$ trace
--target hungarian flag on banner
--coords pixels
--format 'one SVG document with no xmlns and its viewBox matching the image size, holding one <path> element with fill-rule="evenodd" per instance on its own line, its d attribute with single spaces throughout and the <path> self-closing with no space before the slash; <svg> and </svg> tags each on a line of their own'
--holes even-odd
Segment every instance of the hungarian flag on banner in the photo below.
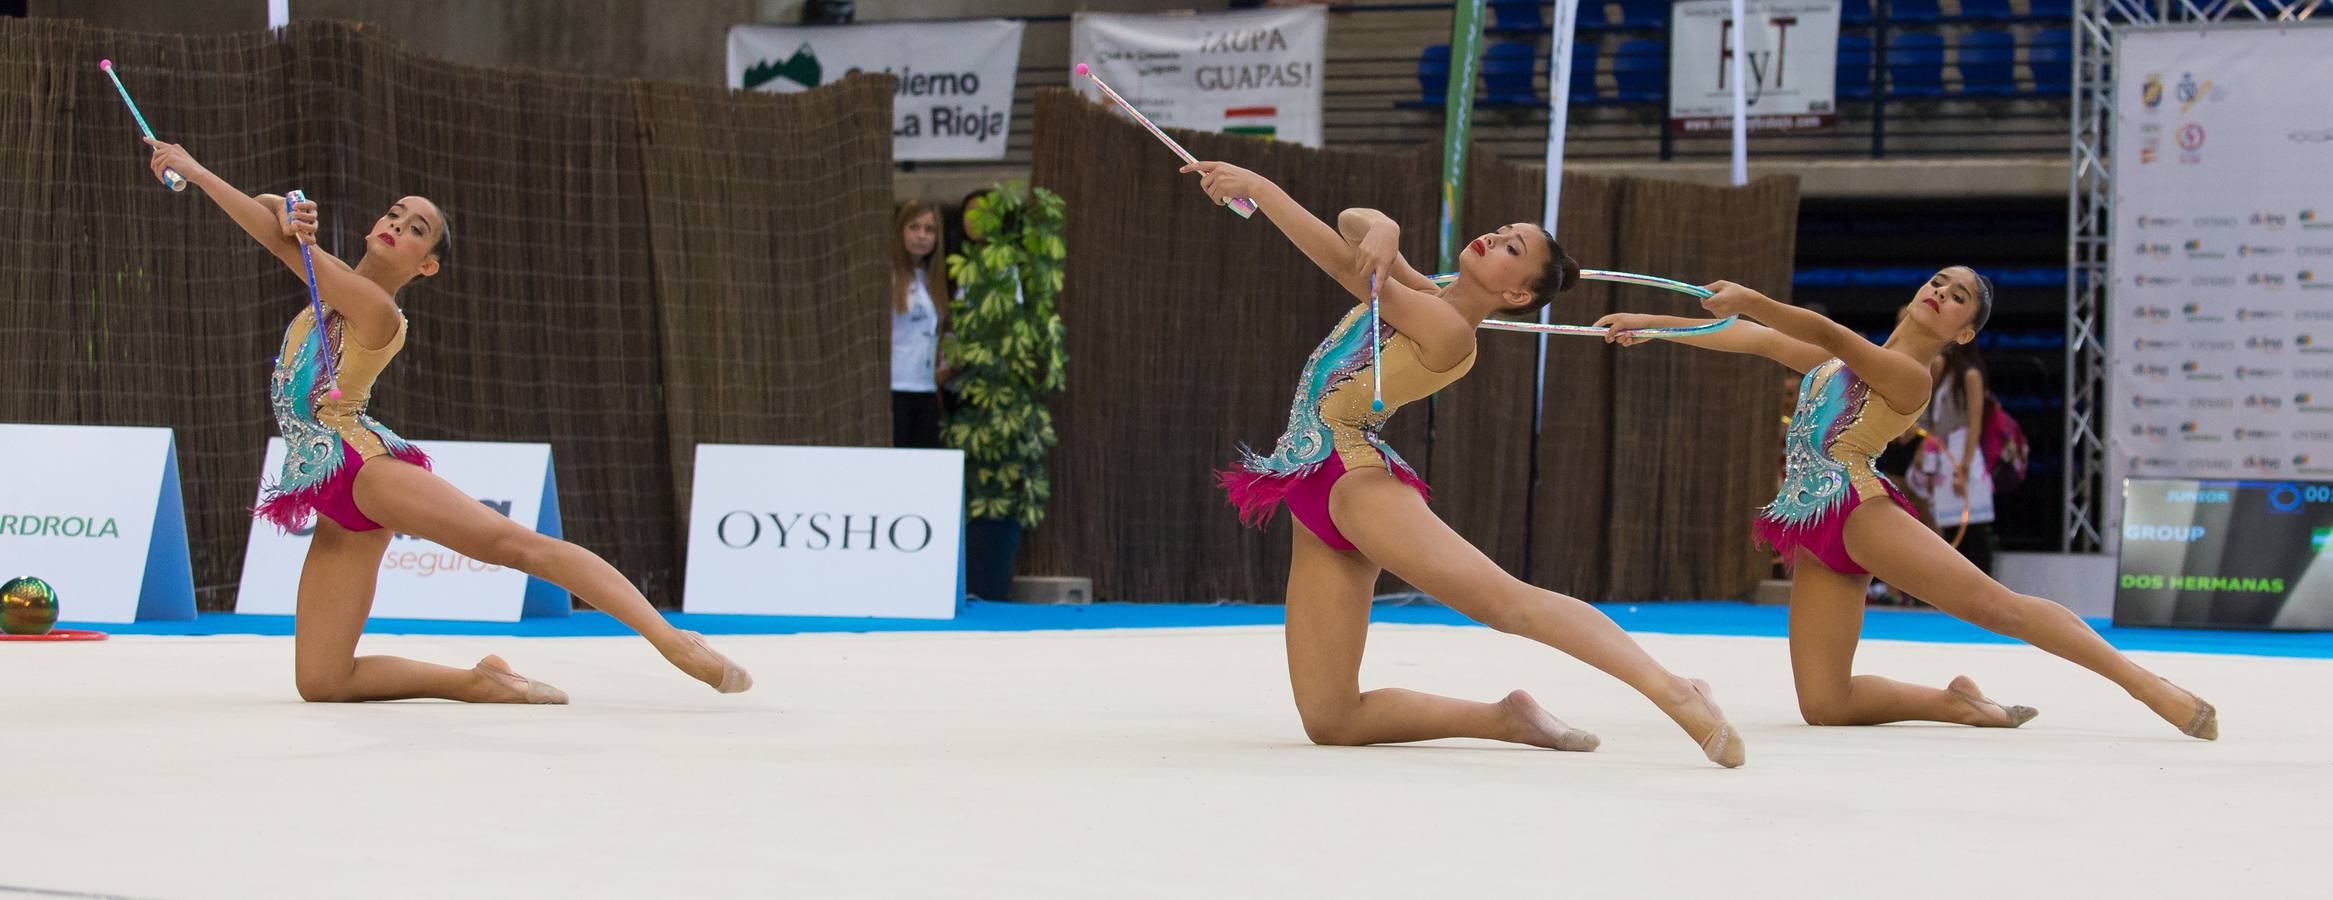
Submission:
<svg viewBox="0 0 2333 900">
<path fill-rule="evenodd" d="M 1272 139 L 1276 136 L 1277 107 L 1273 106 L 1228 107 L 1224 113 L 1225 126 L 1223 132 Z"/>
</svg>

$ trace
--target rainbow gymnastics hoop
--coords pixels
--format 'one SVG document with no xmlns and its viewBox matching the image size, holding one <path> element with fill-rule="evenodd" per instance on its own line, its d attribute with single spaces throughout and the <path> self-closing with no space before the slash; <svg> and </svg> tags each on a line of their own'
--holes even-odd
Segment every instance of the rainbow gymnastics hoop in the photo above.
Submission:
<svg viewBox="0 0 2333 900">
<path fill-rule="evenodd" d="M 1654 276 L 1607 270 L 1582 269 L 1579 276 L 1583 280 L 1628 284 L 1658 288 L 1702 299 L 1712 296 L 1713 292 L 1692 284 Z M 1489 319 L 1478 324 L 1481 329 L 1552 335 L 1604 337 L 1610 333 L 1608 328 L 1585 325 L 1548 324 Z M 1650 339 L 1679 338 L 1710 334 L 1728 328 L 1739 316 L 1729 316 L 1703 325 L 1682 327 L 1637 329 L 1623 333 Z M 1443 273 L 1428 277 L 1437 287 L 1446 286 L 1457 279 L 1457 273 Z"/>
</svg>

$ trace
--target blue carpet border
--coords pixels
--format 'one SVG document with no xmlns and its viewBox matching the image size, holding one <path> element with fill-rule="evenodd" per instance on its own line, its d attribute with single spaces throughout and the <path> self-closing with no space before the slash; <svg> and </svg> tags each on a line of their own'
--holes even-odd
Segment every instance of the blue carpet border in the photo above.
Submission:
<svg viewBox="0 0 2333 900">
<path fill-rule="evenodd" d="M 675 626 L 714 635 L 963 631 L 1021 631 L 1279 625 L 1284 619 L 1279 605 L 1102 603 L 1066 606 L 968 601 L 953 621 L 667 613 Z M 1782 637 L 1786 635 L 1787 608 L 1734 602 L 1666 602 L 1635 604 L 1610 603 L 1596 605 L 1630 632 L 1693 635 Z M 2278 632 L 2137 628 L 2116 628 L 2104 619 L 2091 624 L 2120 649 L 2324 659 L 2333 657 L 2333 632 Z M 505 622 L 375 619 L 367 623 L 368 634 L 558 637 L 618 636 L 630 633 L 618 621 L 591 610 L 570 615 Z M 1865 638 L 1943 643 L 2014 643 L 1932 610 L 1872 608 L 1866 613 Z M 89 628 L 121 635 L 291 635 L 293 617 L 205 613 L 194 620 L 109 624 L 61 622 L 60 627 Z M 1380 604 L 1373 608 L 1372 621 L 1480 627 L 1439 604 Z"/>
</svg>

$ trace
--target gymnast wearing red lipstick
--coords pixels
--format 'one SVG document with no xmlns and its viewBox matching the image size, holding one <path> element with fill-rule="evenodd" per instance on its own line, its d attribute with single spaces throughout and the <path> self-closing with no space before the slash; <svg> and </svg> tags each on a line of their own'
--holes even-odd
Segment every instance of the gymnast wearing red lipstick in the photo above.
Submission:
<svg viewBox="0 0 2333 900">
<path fill-rule="evenodd" d="M 1480 703 L 1395 688 L 1362 691 L 1358 682 L 1374 584 L 1383 568 L 1478 622 L 1549 645 L 1620 679 L 1654 702 L 1716 763 L 1732 768 L 1746 761 L 1745 744 L 1712 700 L 1706 684 L 1668 672 L 1602 612 L 1572 597 L 1540 589 L 1509 575 L 1445 524 L 1427 507 L 1424 484 L 1378 432 L 1398 406 L 1423 399 L 1464 377 L 1474 361 L 1476 326 L 1489 316 L 1529 317 L 1579 280 L 1580 268 L 1546 232 L 1528 222 L 1504 226 L 1469 243 L 1451 284 L 1438 288 L 1399 256 L 1399 227 L 1377 210 L 1347 209 L 1332 229 L 1262 176 L 1222 162 L 1198 162 L 1186 167 L 1214 200 L 1248 197 L 1307 257 L 1345 290 L 1348 306 L 1303 368 L 1285 431 L 1268 453 L 1247 452 L 1218 479 L 1246 522 L 1261 525 L 1284 503 L 1296 519 L 1286 601 L 1286 642 L 1292 688 L 1306 735 L 1319 744 L 1357 745 L 1477 737 L 1563 750 L 1593 750 L 1599 739 L 1552 716 L 1520 689 L 1493 703 Z M 1382 323 L 1372 330 L 1367 317 L 1372 280 L 1379 286 Z M 1372 409 L 1379 388 L 1385 408 Z"/>
<path fill-rule="evenodd" d="M 270 384 L 274 412 L 289 453 L 255 515 L 290 531 L 315 517 L 315 527 L 299 583 L 295 633 L 295 681 L 299 696 L 312 702 L 436 698 L 471 702 L 566 703 L 564 691 L 517 674 L 498 656 L 488 655 L 470 668 L 454 668 L 397 657 L 354 654 L 373 600 L 381 560 L 394 533 L 415 534 L 482 562 L 510 566 L 564 588 L 642 634 L 672 665 L 726 694 L 750 688 L 751 677 L 693 633 L 676 629 L 613 566 L 583 547 L 536 533 L 477 502 L 430 471 L 427 455 L 364 412 L 374 383 L 407 341 L 407 321 L 395 297 L 415 279 L 439 275 L 452 253 L 451 223 L 441 207 L 421 195 L 399 198 L 373 223 L 353 268 L 315 246 L 316 206 L 271 195 L 249 196 L 199 164 L 181 146 L 149 140 L 154 175 L 170 169 L 204 191 L 246 233 L 301 278 L 309 271 L 302 250 L 312 254 L 316 302 L 296 315 L 284 335 Z"/>
</svg>

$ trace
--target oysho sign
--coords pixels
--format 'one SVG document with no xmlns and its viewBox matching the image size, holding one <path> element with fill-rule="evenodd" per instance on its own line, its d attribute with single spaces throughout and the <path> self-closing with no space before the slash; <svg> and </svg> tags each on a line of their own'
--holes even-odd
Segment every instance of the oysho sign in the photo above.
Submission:
<svg viewBox="0 0 2333 900">
<path fill-rule="evenodd" d="M 727 43 L 728 85 L 733 88 L 788 93 L 808 90 L 856 71 L 889 73 L 897 78 L 894 105 L 894 158 L 902 160 L 1002 159 L 1006 150 L 1023 23 L 998 19 L 944 22 L 794 27 L 736 26 L 730 30 Z"/>
<path fill-rule="evenodd" d="M 0 424 L 0 582 L 19 576 L 39 577 L 57 591 L 62 621 L 122 623 L 155 619 L 194 619 L 195 608 L 180 481 L 172 430 L 161 428 Z"/>
<path fill-rule="evenodd" d="M 687 612 L 908 618 L 953 618 L 960 593 L 963 456 L 960 450 L 702 445 L 698 446 L 691 498 L 684 608 Z"/>
<path fill-rule="evenodd" d="M 878 514 L 857 515 L 826 512 L 760 513 L 738 510 L 721 515 L 715 526 L 715 538 L 725 547 L 741 550 L 763 545 L 765 535 L 773 536 L 768 546 L 781 551 L 791 549 L 807 551 L 852 550 L 855 536 L 858 549 L 918 553 L 928 548 L 936 535 L 930 520 L 913 512 L 888 518 Z M 906 526 L 906 538 L 902 538 L 902 526 Z"/>
<path fill-rule="evenodd" d="M 515 622 L 523 616 L 566 615 L 572 603 L 563 589 L 502 566 L 483 562 L 413 535 L 397 534 L 380 562 L 373 617 Z M 435 473 L 490 509 L 552 538 L 562 534 L 550 444 L 532 443 L 422 441 Z M 296 612 L 298 582 L 315 524 L 293 534 L 280 533 L 272 524 L 254 519 L 237 599 L 237 613 L 287 615 Z M 269 440 L 264 471 L 271 476 L 281 467 L 286 448 L 280 438 Z"/>
</svg>

